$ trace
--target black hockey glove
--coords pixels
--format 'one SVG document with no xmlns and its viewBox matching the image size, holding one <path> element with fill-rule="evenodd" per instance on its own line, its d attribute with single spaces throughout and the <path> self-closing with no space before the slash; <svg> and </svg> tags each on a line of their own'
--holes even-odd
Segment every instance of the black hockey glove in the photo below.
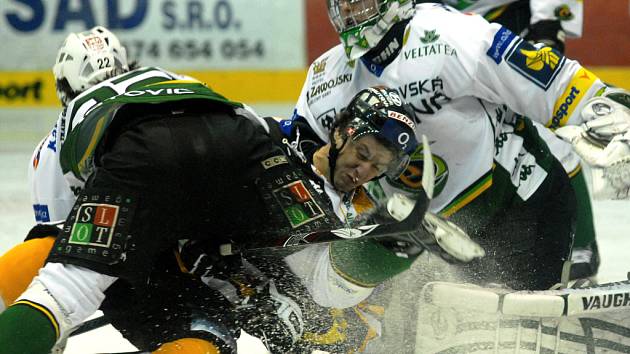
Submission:
<svg viewBox="0 0 630 354">
<path fill-rule="evenodd" d="M 563 53 L 565 48 L 565 38 L 566 36 L 559 20 L 543 20 L 536 23 L 532 24 L 522 33 L 522 37 L 527 41 L 533 44 L 536 43 L 542 43 L 546 46 L 551 47 Z"/>
<path fill-rule="evenodd" d="M 43 238 L 51 236 L 56 238 L 61 231 L 60 227 L 56 225 L 46 224 L 37 224 L 29 231 L 24 241 L 27 241 L 32 239 Z"/>
</svg>

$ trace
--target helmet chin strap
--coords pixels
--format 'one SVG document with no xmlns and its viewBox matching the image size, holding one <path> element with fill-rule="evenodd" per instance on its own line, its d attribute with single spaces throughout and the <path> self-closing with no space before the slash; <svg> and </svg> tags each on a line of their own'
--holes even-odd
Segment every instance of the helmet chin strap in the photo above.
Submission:
<svg viewBox="0 0 630 354">
<path fill-rule="evenodd" d="M 339 153 L 344 147 L 348 141 L 349 137 L 345 138 L 340 148 L 336 148 L 336 142 L 334 134 L 335 130 L 334 128 L 330 134 L 331 147 L 330 147 L 328 156 L 329 168 L 330 182 L 332 186 L 336 189 L 334 181 L 334 177 L 335 173 L 336 163 Z"/>
</svg>

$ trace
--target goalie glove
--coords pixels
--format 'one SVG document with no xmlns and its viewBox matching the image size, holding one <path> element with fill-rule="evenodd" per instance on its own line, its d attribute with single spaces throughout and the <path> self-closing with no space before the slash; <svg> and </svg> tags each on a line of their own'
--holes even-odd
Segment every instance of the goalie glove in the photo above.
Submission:
<svg viewBox="0 0 630 354">
<path fill-rule="evenodd" d="M 432 213 L 426 212 L 421 228 L 415 232 L 391 237 L 391 241 L 386 245 L 396 253 L 399 257 L 410 257 L 418 255 L 426 250 L 434 254 L 438 255 L 449 263 L 466 263 L 478 258 L 484 257 L 485 253 L 484 249 L 469 237 L 467 233 L 453 223 Z"/>
<path fill-rule="evenodd" d="M 590 98 L 582 112 L 582 117 L 585 122 L 579 126 L 565 126 L 554 131 L 558 136 L 571 143 L 578 154 L 592 169 L 593 179 L 593 198 L 598 199 L 630 199 L 630 94 L 626 91 L 613 89 L 602 96 Z"/>
</svg>

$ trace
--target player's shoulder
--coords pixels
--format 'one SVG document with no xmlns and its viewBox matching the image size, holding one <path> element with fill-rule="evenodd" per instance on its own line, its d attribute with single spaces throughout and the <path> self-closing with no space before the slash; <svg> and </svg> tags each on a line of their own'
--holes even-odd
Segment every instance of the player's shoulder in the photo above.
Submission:
<svg viewBox="0 0 630 354">
<path fill-rule="evenodd" d="M 338 44 L 328 50 L 322 54 L 315 60 L 311 64 L 308 70 L 308 74 L 310 78 L 323 74 L 337 71 L 341 68 L 342 69 L 348 65 L 348 61 L 346 56 L 342 45 Z"/>
<path fill-rule="evenodd" d="M 447 5 L 431 3 L 416 4 L 415 12 L 410 22 L 410 28 L 416 32 L 424 33 L 424 31 L 429 31 L 437 29 L 442 33 L 449 34 L 453 37 L 467 35 L 470 31 L 477 27 L 487 25 L 487 21 L 482 16 L 470 13 L 461 12 Z"/>
</svg>

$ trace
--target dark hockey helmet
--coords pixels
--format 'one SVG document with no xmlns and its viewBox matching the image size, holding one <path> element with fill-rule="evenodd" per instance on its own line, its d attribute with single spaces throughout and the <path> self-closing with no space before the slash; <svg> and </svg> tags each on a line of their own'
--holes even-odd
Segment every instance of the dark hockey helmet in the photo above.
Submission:
<svg viewBox="0 0 630 354">
<path fill-rule="evenodd" d="M 408 164 L 411 156 L 418 146 L 418 142 L 415 135 L 414 111 L 408 104 L 404 102 L 395 90 L 384 87 L 373 87 L 362 90 L 356 94 L 346 108 L 341 112 L 337 122 L 341 134 L 344 139 L 350 138 L 355 141 L 366 135 L 374 135 L 379 142 L 390 150 L 396 156 L 383 173 L 389 177 L 396 178 L 404 171 Z"/>
</svg>

